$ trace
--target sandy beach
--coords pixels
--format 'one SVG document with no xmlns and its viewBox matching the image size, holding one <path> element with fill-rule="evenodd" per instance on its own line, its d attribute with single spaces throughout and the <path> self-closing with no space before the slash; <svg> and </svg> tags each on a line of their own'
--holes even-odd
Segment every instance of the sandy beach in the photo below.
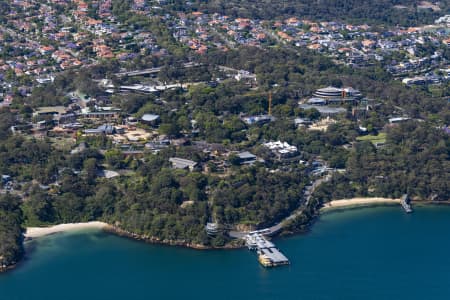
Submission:
<svg viewBox="0 0 450 300">
<path fill-rule="evenodd" d="M 60 232 L 64 232 L 85 229 L 92 229 L 96 228 L 101 229 L 107 227 L 108 225 L 107 223 L 96 221 L 80 223 L 71 223 L 61 224 L 53 226 L 47 227 L 28 227 L 25 234 L 25 238 L 35 238 L 44 236 Z"/>
<path fill-rule="evenodd" d="M 324 204 L 324 205 L 321 209 L 321 211 L 326 211 L 326 210 L 343 208 L 357 206 L 364 206 L 382 204 L 400 204 L 400 199 L 382 198 L 378 197 L 374 197 L 372 198 L 356 198 L 348 199 L 334 200 L 330 202 Z"/>
</svg>

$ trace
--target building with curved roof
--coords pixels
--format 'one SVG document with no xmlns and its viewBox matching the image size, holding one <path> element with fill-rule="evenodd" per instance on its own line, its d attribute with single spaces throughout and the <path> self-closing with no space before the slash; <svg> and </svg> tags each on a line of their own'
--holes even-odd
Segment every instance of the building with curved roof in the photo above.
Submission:
<svg viewBox="0 0 450 300">
<path fill-rule="evenodd" d="M 323 99 L 327 101 L 327 103 L 334 102 L 349 102 L 355 101 L 361 98 L 362 96 L 361 92 L 351 87 L 342 88 L 338 88 L 330 86 L 325 88 L 317 89 L 313 96 L 316 97 L 312 99 Z"/>
<path fill-rule="evenodd" d="M 318 89 L 316 91 L 313 95 L 314 97 L 321 98 L 338 98 L 342 96 L 342 89 L 330 86 L 329 87 Z"/>
<path fill-rule="evenodd" d="M 141 122 L 151 125 L 155 125 L 159 123 L 160 119 L 160 116 L 155 114 L 144 114 L 141 118 Z"/>
</svg>

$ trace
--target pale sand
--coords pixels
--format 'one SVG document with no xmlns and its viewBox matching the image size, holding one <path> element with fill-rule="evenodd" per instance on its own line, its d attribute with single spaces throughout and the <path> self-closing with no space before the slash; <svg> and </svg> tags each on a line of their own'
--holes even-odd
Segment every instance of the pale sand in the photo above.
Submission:
<svg viewBox="0 0 450 300">
<path fill-rule="evenodd" d="M 330 202 L 324 204 L 324 205 L 321 209 L 321 211 L 323 211 L 336 208 L 342 208 L 356 206 L 363 206 L 381 204 L 400 204 L 400 199 L 382 198 L 376 197 L 372 197 L 374 198 L 356 198 L 348 199 L 334 200 Z"/>
<path fill-rule="evenodd" d="M 106 223 L 97 221 L 91 221 L 93 222 L 77 223 L 73 223 L 61 224 L 53 226 L 47 227 L 29 227 L 26 229 L 25 238 L 35 238 L 44 236 L 60 232 L 64 232 L 85 229 L 101 229 L 110 226 Z"/>
</svg>

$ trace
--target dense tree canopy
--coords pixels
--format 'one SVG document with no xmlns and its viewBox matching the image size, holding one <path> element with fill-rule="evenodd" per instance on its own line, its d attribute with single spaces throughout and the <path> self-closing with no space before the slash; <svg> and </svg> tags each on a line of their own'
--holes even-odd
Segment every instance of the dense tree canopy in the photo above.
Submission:
<svg viewBox="0 0 450 300">
<path fill-rule="evenodd" d="M 185 1 L 175 1 L 175 8 L 180 10 L 193 9 L 197 9 L 201 11 L 215 12 L 236 17 L 244 17 L 256 19 L 264 19 L 269 20 L 282 17 L 289 17 L 293 15 L 308 19 L 328 21 L 338 19 L 359 23 L 370 23 L 409 26 L 431 22 L 444 11 L 448 11 L 450 4 L 446 1 L 441 1 L 440 4 L 442 11 L 433 11 L 430 9 L 418 9 L 417 5 L 417 1 L 407 0 L 382 0 L 378 1 L 362 0 L 325 0 L 319 1 L 297 0 L 278 1 L 262 0 L 257 1 L 217 0 L 204 1 L 198 0 L 188 7 L 184 5 Z"/>
<path fill-rule="evenodd" d="M 4 195 L 0 195 L 0 270 L 3 266 L 7 266 L 16 262 L 19 260 L 23 253 L 22 240 L 23 240 L 22 231 L 23 233 L 22 224 L 22 212 L 19 207 L 20 203 L 20 198 L 9 194 Z"/>
</svg>

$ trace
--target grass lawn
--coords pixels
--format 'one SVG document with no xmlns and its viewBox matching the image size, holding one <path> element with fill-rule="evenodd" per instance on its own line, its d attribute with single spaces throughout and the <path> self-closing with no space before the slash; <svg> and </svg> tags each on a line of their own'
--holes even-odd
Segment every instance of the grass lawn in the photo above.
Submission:
<svg viewBox="0 0 450 300">
<path fill-rule="evenodd" d="M 359 141 L 369 141 L 373 143 L 373 144 L 380 143 L 385 143 L 386 139 L 386 133 L 380 133 L 377 135 L 370 135 L 362 136 L 355 138 Z"/>
</svg>

